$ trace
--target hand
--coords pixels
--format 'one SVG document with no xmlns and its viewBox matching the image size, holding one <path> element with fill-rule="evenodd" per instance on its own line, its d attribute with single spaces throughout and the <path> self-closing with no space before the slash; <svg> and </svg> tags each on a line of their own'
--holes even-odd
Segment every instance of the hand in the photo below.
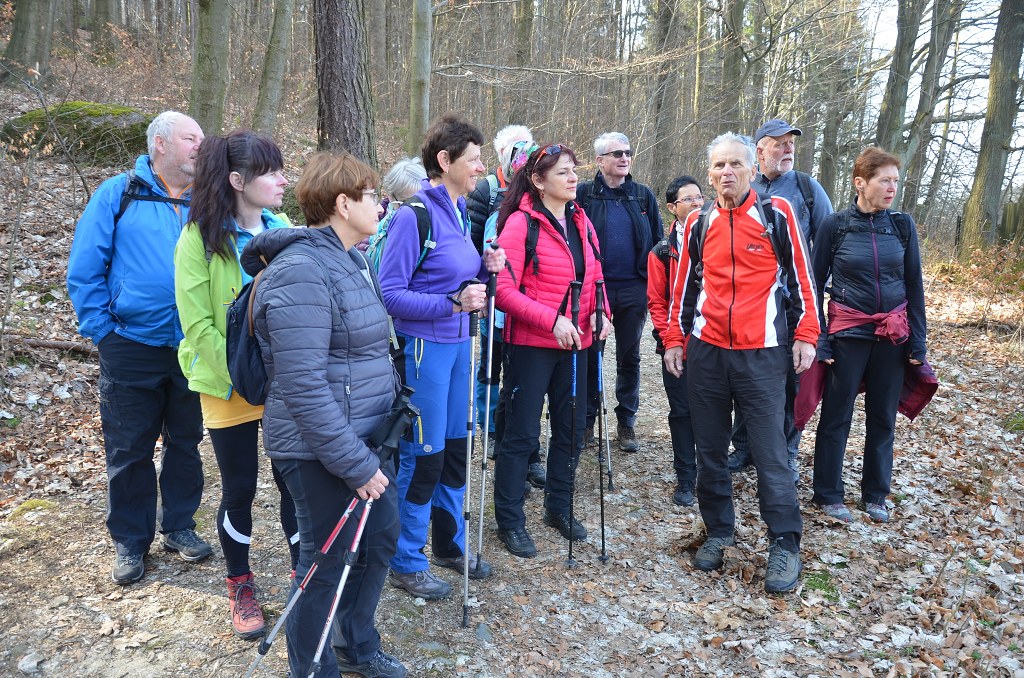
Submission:
<svg viewBox="0 0 1024 678">
<path fill-rule="evenodd" d="M 579 329 L 573 325 L 571 320 L 564 316 L 559 316 L 553 329 L 553 333 L 561 349 L 570 349 L 574 347 L 578 349 L 582 348 Z"/>
<path fill-rule="evenodd" d="M 456 306 L 455 311 L 459 310 L 469 313 L 483 308 L 486 304 L 486 287 L 483 283 L 466 285 L 455 297 L 462 306 Z"/>
<path fill-rule="evenodd" d="M 678 378 L 682 376 L 685 365 L 683 346 L 667 348 L 663 357 L 663 361 L 667 371 L 675 377 Z"/>
<path fill-rule="evenodd" d="M 922 361 L 915 359 L 911 358 L 907 360 L 911 365 L 918 366 L 922 364 Z"/>
<path fill-rule="evenodd" d="M 597 337 L 598 342 L 605 339 L 610 335 L 611 324 L 606 317 L 602 325 L 601 335 Z M 591 313 L 590 322 L 591 327 L 597 328 L 597 316 L 596 312 L 592 314 Z"/>
<path fill-rule="evenodd" d="M 357 496 L 362 500 L 366 500 L 369 498 L 376 500 L 380 498 L 389 484 L 388 478 L 378 469 L 372 478 L 366 484 L 361 487 L 356 489 Z"/>
<path fill-rule="evenodd" d="M 829 358 L 822 361 L 823 362 L 827 365 L 833 365 L 835 361 L 831 358 Z"/>
<path fill-rule="evenodd" d="M 499 247 L 496 249 L 490 247 L 486 247 L 483 257 L 485 266 L 488 271 L 493 274 L 499 273 L 504 267 L 506 259 L 503 248 Z"/>
<path fill-rule="evenodd" d="M 793 366 L 796 373 L 799 374 L 805 371 L 811 367 L 816 357 L 816 350 L 815 345 L 801 340 L 796 340 L 793 345 L 792 349 L 793 357 Z"/>
</svg>

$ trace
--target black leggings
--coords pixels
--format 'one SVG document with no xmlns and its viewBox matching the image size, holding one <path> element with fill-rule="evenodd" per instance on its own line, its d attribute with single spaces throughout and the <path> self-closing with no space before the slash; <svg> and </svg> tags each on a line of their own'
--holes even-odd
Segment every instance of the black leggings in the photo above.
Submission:
<svg viewBox="0 0 1024 678">
<path fill-rule="evenodd" d="M 217 518 L 217 532 L 227 566 L 227 576 L 232 577 L 244 575 L 252 571 L 248 559 L 252 529 L 252 506 L 256 495 L 259 460 L 259 419 L 226 428 L 208 429 L 221 476 L 222 496 Z M 276 466 L 272 465 L 273 477 L 281 495 L 280 519 L 290 551 L 291 569 L 295 569 L 298 559 L 298 530 L 293 499 Z"/>
</svg>

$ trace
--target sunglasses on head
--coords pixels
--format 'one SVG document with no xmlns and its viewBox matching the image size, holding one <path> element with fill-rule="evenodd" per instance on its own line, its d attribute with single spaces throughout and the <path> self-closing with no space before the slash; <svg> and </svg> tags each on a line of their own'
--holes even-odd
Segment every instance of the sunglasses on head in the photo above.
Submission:
<svg viewBox="0 0 1024 678">
<path fill-rule="evenodd" d="M 552 156 L 556 155 L 561 152 L 565 148 L 560 144 L 555 144 L 544 147 L 539 155 L 538 154 L 537 161 L 541 160 L 544 156 L 548 155 Z"/>
<path fill-rule="evenodd" d="M 600 156 L 612 156 L 617 159 L 622 158 L 624 155 L 629 158 L 633 157 L 633 153 L 632 149 L 621 149 L 609 152 L 600 154 Z"/>
</svg>

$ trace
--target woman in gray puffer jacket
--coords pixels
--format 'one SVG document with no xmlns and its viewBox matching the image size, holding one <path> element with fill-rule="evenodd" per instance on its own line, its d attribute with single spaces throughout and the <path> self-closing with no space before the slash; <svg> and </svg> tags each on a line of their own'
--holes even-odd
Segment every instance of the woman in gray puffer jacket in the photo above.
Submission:
<svg viewBox="0 0 1024 678">
<path fill-rule="evenodd" d="M 354 245 L 376 229 L 378 174 L 350 155 L 314 155 L 295 189 L 296 197 L 311 227 L 307 229 L 276 229 L 257 236 L 245 249 L 241 263 L 253 276 L 269 262 L 255 290 L 254 326 L 270 381 L 263 418 L 264 446 L 294 497 L 300 538 L 300 555 L 292 590 L 301 582 L 353 496 L 375 499 L 355 561 L 337 609 L 332 633 L 334 650 L 324 652 L 317 676 L 337 676 L 339 671 L 385 676 L 405 676 L 405 668 L 397 659 L 381 651 L 374 616 L 399 530 L 393 463 L 383 463 L 367 442 L 374 429 L 387 416 L 400 385 L 388 354 L 388 320 L 375 275 Z M 356 532 L 358 509 L 327 554 L 286 620 L 290 675 L 307 676 L 344 566 L 343 556 Z"/>
</svg>

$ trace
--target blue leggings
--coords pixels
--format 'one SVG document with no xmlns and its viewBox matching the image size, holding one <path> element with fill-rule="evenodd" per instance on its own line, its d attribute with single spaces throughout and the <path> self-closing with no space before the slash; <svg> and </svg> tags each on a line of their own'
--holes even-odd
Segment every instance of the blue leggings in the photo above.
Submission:
<svg viewBox="0 0 1024 678">
<path fill-rule="evenodd" d="M 429 569 L 429 562 L 422 551 L 427 541 L 428 526 L 432 521 L 432 551 L 435 556 L 450 558 L 462 556 L 465 536 L 463 512 L 466 478 L 466 459 L 467 417 L 469 413 L 471 344 L 469 340 L 454 344 L 442 344 L 399 334 L 395 364 L 404 382 L 416 390 L 411 402 L 420 409 L 420 416 L 413 424 L 409 438 L 401 442 L 397 484 L 401 530 L 395 555 L 391 560 L 391 568 L 399 573 L 419 572 Z"/>
</svg>

